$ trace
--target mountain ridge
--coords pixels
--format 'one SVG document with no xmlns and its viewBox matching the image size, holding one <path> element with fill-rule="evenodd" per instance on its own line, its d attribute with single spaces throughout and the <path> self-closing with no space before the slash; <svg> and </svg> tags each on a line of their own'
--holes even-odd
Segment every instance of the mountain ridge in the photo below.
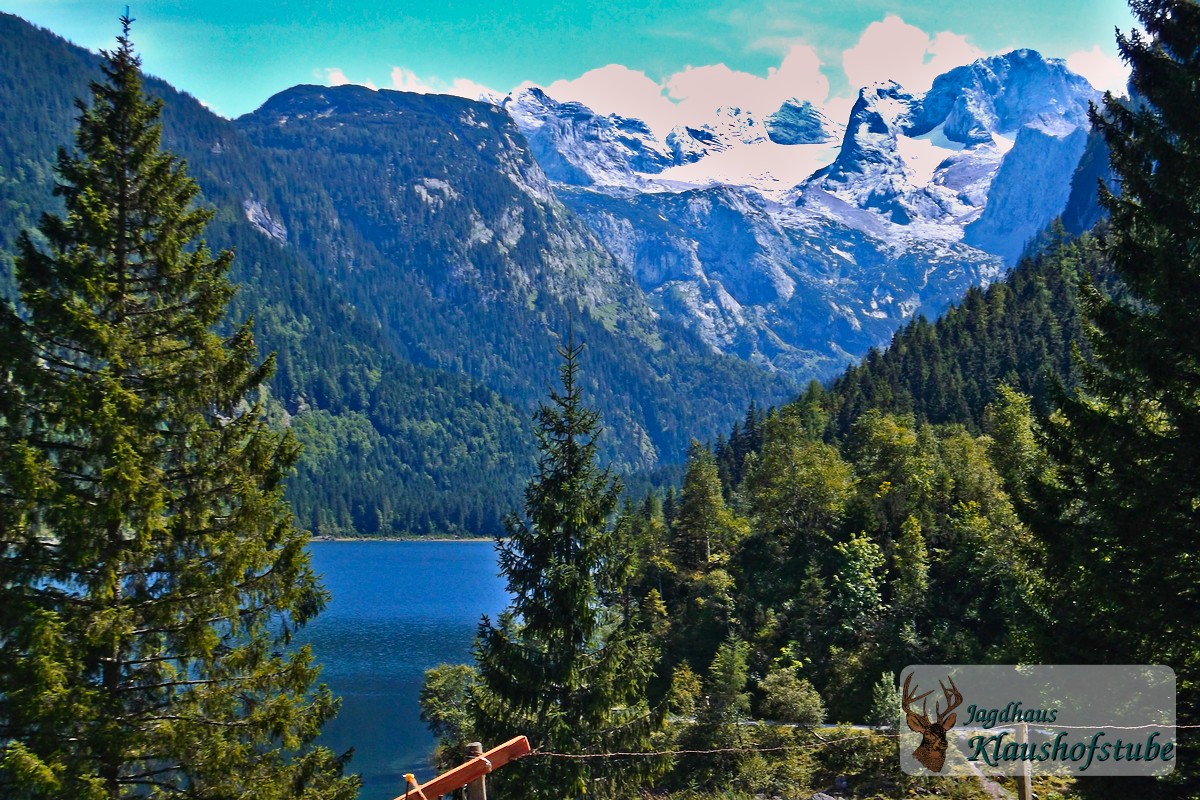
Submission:
<svg viewBox="0 0 1200 800">
<path fill-rule="evenodd" d="M 502 515 L 519 504 L 521 487 L 533 466 L 528 419 L 558 366 L 555 349 L 570 326 L 590 346 L 584 357 L 585 397 L 603 412 L 612 431 L 600 441 L 606 456 L 624 470 L 681 460 L 691 435 L 709 436 L 738 416 L 753 397 L 786 398 L 793 385 L 738 360 L 709 353 L 690 333 L 646 308 L 640 290 L 567 208 L 560 206 L 508 116 L 493 107 L 459 99 L 382 95 L 417 126 L 399 132 L 377 97 L 352 88 L 309 87 L 266 107 L 273 114 L 290 100 L 292 147 L 265 123 L 256 132 L 206 111 L 198 101 L 151 77 L 148 92 L 163 99 L 164 145 L 184 158 L 216 215 L 205 236 L 212 248 L 236 247 L 234 280 L 243 286 L 232 311 L 235 318 L 255 317 L 260 347 L 278 353 L 269 406 L 278 424 L 290 426 L 307 448 L 288 493 L 301 523 L 320 533 L 388 534 L 457 531 L 489 535 L 498 532 Z M 98 74 L 98 57 L 10 15 L 0 16 L 4 146 L 0 151 L 0 246 L 9 248 L 17 232 L 56 204 L 52 196 L 54 152 L 59 143 L 69 146 L 74 97 L 86 96 L 87 81 Z M 335 130 L 323 131 L 325 150 L 309 149 L 303 137 L 317 132 L 330 96 L 364 114 L 339 118 Z M 470 197 L 445 177 L 450 172 L 475 182 Z M 0 290 L 14 294 L 7 258 L 2 260 Z M 300 121 L 298 112 L 324 94 L 326 106 Z M 448 163 L 441 149 L 457 140 L 456 163 Z M 333 173 L 296 169 L 307 158 L 306 167 L 339 166 Z M 253 140 L 258 136 L 279 138 L 274 147 Z M 528 269 L 509 268 L 528 254 Z"/>
<path fill-rule="evenodd" d="M 604 454 L 625 471 L 679 462 L 690 437 L 715 437 L 753 401 L 763 406 L 783 400 L 805 379 L 832 376 L 919 314 L 933 316 L 967 291 L 1002 276 L 1016 240 L 1061 204 L 1079 221 L 1095 215 L 1086 185 L 1100 157 L 1077 126 L 1084 98 L 1059 62 L 1016 51 L 943 75 L 920 97 L 896 85 L 864 89 L 845 127 L 826 118 L 813 105 L 794 102 L 763 118 L 727 107 L 720 125 L 676 131 L 660 142 L 646 123 L 556 101 L 537 89 L 498 104 L 361 87 L 292 86 L 237 120 L 224 120 L 155 78 L 146 85 L 164 99 L 165 145 L 186 158 L 216 216 L 208 236 L 213 247 L 237 246 L 238 316 L 256 316 L 263 345 L 279 354 L 271 409 L 309 446 L 291 495 L 303 522 L 317 530 L 377 533 L 435 530 L 495 532 L 503 509 L 514 507 L 530 461 L 528 414 L 553 382 L 557 347 L 568 328 L 589 343 L 585 394 L 611 427 Z M 52 142 L 69 140 L 73 96 L 83 96 L 97 57 L 10 16 L 3 16 L 0 67 L 6 148 L 0 159 L 0 251 L 52 201 Z M 1021 189 L 1052 152 L 1057 188 L 1021 205 Z M 1007 75 L 1033 82 L 1042 73 L 1058 76 L 1045 92 L 1015 93 Z M 794 153 L 791 184 L 770 159 Z M 701 180 L 705 170 L 740 171 L 742 179 Z M 0 291 L 12 295 L 11 275 L 0 269 Z M 1004 239 L 1012 219 L 1026 227 Z"/>
<path fill-rule="evenodd" d="M 862 88 L 844 126 L 817 119 L 815 107 L 790 100 L 782 108 L 805 111 L 818 133 L 806 137 L 775 137 L 751 115 L 725 108 L 721 125 L 673 130 L 660 142 L 646 125 L 637 147 L 615 147 L 611 138 L 594 134 L 619 117 L 598 115 L 578 102 L 569 111 L 539 88 L 526 88 L 501 102 L 525 134 L 536 137 L 556 193 L 588 222 L 604 244 L 638 280 L 655 310 L 695 330 L 714 351 L 735 354 L 800 380 L 830 376 L 919 313 L 934 317 L 973 285 L 986 285 L 1012 266 L 1026 245 L 1070 205 L 1075 216 L 1095 217 L 1094 200 L 1070 194 L 1086 141 L 1087 107 L 1099 94 L 1060 61 L 1023 49 L 978 60 L 937 77 L 928 93 L 911 93 L 893 81 Z M 722 219 L 741 212 L 743 220 L 725 225 L 731 239 L 713 242 L 711 217 L 694 212 L 701 207 L 722 209 Z M 793 289 L 773 294 L 736 289 L 767 284 Z M 634 151 L 658 154 L 649 167 L 626 156 Z M 816 297 L 797 297 L 797 285 Z M 842 137 L 835 148 L 829 140 L 834 131 Z"/>
</svg>

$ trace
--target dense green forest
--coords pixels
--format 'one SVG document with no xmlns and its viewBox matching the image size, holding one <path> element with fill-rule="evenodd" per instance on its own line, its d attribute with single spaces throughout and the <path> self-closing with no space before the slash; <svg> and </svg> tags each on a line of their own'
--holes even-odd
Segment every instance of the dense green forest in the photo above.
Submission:
<svg viewBox="0 0 1200 800">
<path fill-rule="evenodd" d="M 592 601 L 610 609 L 615 630 L 641 631 L 658 651 L 659 663 L 646 688 L 653 708 L 669 716 L 636 744 L 658 771 L 639 780 L 656 792 L 687 797 L 804 796 L 831 790 L 859 797 L 997 796 L 983 781 L 908 777 L 899 772 L 894 734 L 900 706 L 897 671 L 909 664 L 1166 664 L 1178 676 L 1178 759 L 1166 778 L 1042 778 L 1037 797 L 1200 797 L 1195 738 L 1198 669 L 1195 543 L 1200 492 L 1200 372 L 1198 220 L 1200 129 L 1194 123 L 1200 47 L 1200 6 L 1191 2 L 1146 2 L 1133 5 L 1147 36 L 1118 37 L 1139 102 L 1107 100 L 1092 120 L 1112 170 L 1092 169 L 1108 219 L 1077 237 L 1057 223 L 1006 281 L 972 292 L 936 323 L 919 318 L 828 386 L 813 384 L 796 400 L 771 410 L 752 404 L 732 431 L 709 445 L 693 443 L 680 485 L 626 505 L 608 523 L 609 535 L 627 550 L 628 581 Z M 525 714 L 536 708 L 552 728 L 557 706 L 511 693 L 494 658 L 485 621 L 477 655 L 486 669 L 442 667 L 429 672 L 422 705 L 449 758 L 498 703 Z M 540 596 L 551 602 L 569 575 L 608 575 L 606 561 L 580 558 L 549 570 Z M 536 535 L 520 545 L 527 553 L 574 536 L 574 529 L 537 513 L 536 505 L 525 508 Z M 606 752 L 590 738 L 617 721 L 607 716 L 554 742 L 559 752 Z M 618 758 L 586 762 L 596 786 L 631 786 Z M 522 574 L 502 563 L 512 587 Z M 876 726 L 858 733 L 835 722 Z"/>
<path fill-rule="evenodd" d="M 1034 523 L 1039 519 L 1038 493 L 1052 466 L 1036 432 L 1058 393 L 1079 382 L 1072 351 L 1086 343 L 1078 288 L 1085 282 L 1113 283 L 1096 237 L 1055 234 L 1040 254 L 1023 262 L 1005 281 L 969 295 L 937 322 L 916 319 L 885 351 L 873 353 L 826 388 L 816 383 L 794 401 L 771 410 L 752 405 L 730 433 L 707 446 L 694 442 L 679 486 L 624 505 L 609 528 L 626 553 L 627 577 L 609 598 L 654 645 L 660 659 L 645 689 L 659 708 L 691 720 L 642 735 L 641 749 L 745 750 L 677 759 L 672 768 L 649 763 L 652 784 L 661 791 L 708 794 L 794 793 L 797 785 L 826 789 L 838 774 L 851 774 L 858 795 L 895 797 L 913 790 L 956 792 L 956 780 L 913 780 L 898 774 L 894 740 L 832 729 L 821 735 L 851 738 L 846 745 L 822 748 L 803 728 L 745 726 L 750 718 L 793 723 L 893 724 L 897 705 L 894 671 L 909 663 L 1025 663 L 1041 661 L 1053 633 L 1052 584 L 1042 570 L 1047 548 Z M 482 729 L 450 712 L 488 696 L 488 677 L 447 667 L 430 672 L 423 705 L 448 754 Z M 627 785 L 634 777 L 594 764 L 595 775 Z M 589 747 L 585 733 L 576 733 L 575 748 Z"/>
<path fill-rule="evenodd" d="M 276 353 L 278 368 L 271 382 L 276 419 L 290 424 L 307 449 L 288 492 L 299 519 L 317 534 L 498 530 L 499 512 L 519 491 L 519 474 L 530 466 L 527 415 L 481 384 L 453 374 L 408 363 L 391 352 L 379 333 L 304 256 L 258 233 L 241 214 L 241 191 L 264 194 L 275 178 L 231 124 L 207 112 L 198 102 L 151 78 L 147 90 L 168 100 L 164 108 L 164 144 L 187 156 L 190 169 L 202 186 L 202 200 L 218 209 L 206 232 L 213 245 L 233 248 L 236 254 L 233 277 L 243 287 L 233 301 L 232 319 L 253 318 L 263 351 Z M 55 149 L 70 139 L 74 112 L 72 98 L 86 96 L 88 80 L 98 72 L 98 58 L 12 16 L 1 15 L 0 71 L 9 78 L 0 84 L 0 126 L 4 131 L 0 168 L 0 252 L 11 253 L 18 232 L 34 224 L 42 210 L 57 207 L 51 195 Z M 10 259 L 4 257 L 0 283 L 12 297 Z"/>
<path fill-rule="evenodd" d="M 642 738 L 643 750 L 734 750 L 676 759 L 670 765 L 650 764 L 640 779 L 663 792 L 728 796 L 795 793 L 797 785 L 827 790 L 838 775 L 849 775 L 854 796 L 895 797 L 918 793 L 988 797 L 979 785 L 951 779 L 915 779 L 899 773 L 894 738 L 835 729 L 834 722 L 891 726 L 899 713 L 895 671 L 911 663 L 1116 663 L 1063 624 L 1077 591 L 1063 564 L 1063 538 L 1064 470 L 1050 441 L 1062 424 L 1058 406 L 1084 383 L 1090 345 L 1087 298 L 1129 297 L 1105 253 L 1109 234 L 1104 228 L 1075 238 L 1053 231 L 1040 254 L 1026 260 L 1003 282 L 972 292 L 936 323 L 918 319 L 896 335 L 889 349 L 873 354 L 825 387 L 815 383 L 795 401 L 770 410 L 752 405 L 730 433 L 707 446 L 694 442 L 680 486 L 625 505 L 611 524 L 611 535 L 626 547 L 628 579 L 609 599 L 655 645 L 660 660 L 645 689 L 655 704 L 682 719 Z M 423 703 L 450 761 L 457 744 L 479 734 L 468 713 L 447 724 L 452 708 L 469 708 L 492 691 L 487 676 L 445 667 L 430 672 Z M 1060 796 L 1125 796 L 1107 782 L 1045 780 L 1038 791 Z M 1169 781 L 1136 785 L 1149 796 L 1187 797 L 1192 773 L 1181 768 Z M 746 726 L 753 719 L 824 726 L 816 735 L 801 728 Z M 626 784 L 639 779 L 595 764 L 594 778 Z M 575 733 L 576 749 L 589 747 L 586 733 Z M 834 747 L 813 736 L 847 740 Z M 1164 656 L 1142 650 L 1146 664 Z"/>
</svg>

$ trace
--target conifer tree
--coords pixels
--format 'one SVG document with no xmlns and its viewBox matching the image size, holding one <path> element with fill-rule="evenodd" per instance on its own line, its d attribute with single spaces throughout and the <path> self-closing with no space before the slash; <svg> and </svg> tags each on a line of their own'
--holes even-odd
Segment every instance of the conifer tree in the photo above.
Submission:
<svg viewBox="0 0 1200 800">
<path fill-rule="evenodd" d="M 749 745 L 748 732 L 742 724 L 750 715 L 750 695 L 747 689 L 749 678 L 749 645 L 731 633 L 716 649 L 704 683 L 704 703 L 696 712 L 696 722 L 683 735 L 681 743 L 683 749 L 730 751 L 683 757 L 682 770 L 692 785 L 726 787 L 738 776 L 747 760 L 746 755 L 736 751 Z"/>
<path fill-rule="evenodd" d="M 297 454 L 293 439 L 267 429 L 256 396 L 272 365 L 258 362 L 249 322 L 224 339 L 215 333 L 234 291 L 227 277 L 233 254 L 214 255 L 196 240 L 212 213 L 194 206 L 198 189 L 177 158 L 161 149 L 160 103 L 145 98 L 126 17 L 115 50 L 105 53 L 103 80 L 92 84 L 90 104 L 81 101 L 74 151 L 60 150 L 56 193 L 66 206 L 63 216 L 43 215 L 37 234 L 22 235 L 15 267 L 21 305 L 0 305 L 0 794 L 7 798 L 350 798 L 358 780 L 341 776 L 341 760 L 310 743 L 337 707 L 326 688 L 312 688 L 318 671 L 307 649 L 287 649 L 291 632 L 318 612 L 325 599 L 282 494 L 284 478 Z"/>
<path fill-rule="evenodd" d="M 671 664 L 685 658 L 694 669 L 704 669 L 719 644 L 730 632 L 735 622 L 735 584 L 729 562 L 738 545 L 748 534 L 748 524 L 729 508 L 724 498 L 715 458 L 705 446 L 693 440 L 689 450 L 687 466 L 669 538 L 669 552 L 674 580 L 665 595 L 671 621 L 670 635 L 666 649 Z"/>
<path fill-rule="evenodd" d="M 1058 560 L 1052 572 L 1065 587 L 1058 614 L 1073 650 L 1056 649 L 1060 660 L 1100 659 L 1108 663 L 1166 663 L 1176 670 L 1180 687 L 1178 711 L 1181 724 L 1200 724 L 1197 683 L 1200 678 L 1200 564 L 1194 556 L 1200 529 L 1200 213 L 1200 4 L 1182 0 L 1137 0 L 1130 5 L 1145 32 L 1118 37 L 1118 47 L 1131 69 L 1132 103 L 1118 102 L 1110 95 L 1092 117 L 1109 148 L 1120 194 L 1099 188 L 1111 221 L 1103 248 L 1130 296 L 1109 300 L 1090 287 L 1084 293 L 1093 359 L 1081 365 L 1081 393 L 1065 402 L 1063 421 L 1052 430 L 1054 453 L 1063 466 L 1064 495 L 1054 504 L 1065 511 L 1066 531 L 1047 538 Z M 1198 790 L 1194 748 L 1182 747 L 1176 779 L 1189 787 L 1159 785 L 1156 790 L 1170 796 L 1194 796 Z M 1195 739 L 1182 732 L 1181 746 Z"/>
<path fill-rule="evenodd" d="M 716 563 L 724 563 L 739 538 L 745 534 L 744 525 L 740 523 L 726 505 L 714 455 L 705 447 L 694 440 L 689 449 L 687 468 L 671 533 L 671 548 L 675 563 L 680 569 L 693 573 L 705 573 Z"/>
<path fill-rule="evenodd" d="M 655 656 L 644 634 L 634 628 L 636 610 L 618 602 L 632 578 L 628 529 L 613 523 L 621 487 L 608 469 L 597 468 L 596 439 L 601 430 L 597 412 L 584 406 L 580 394 L 578 358 L 583 348 L 570 338 L 560 351 L 562 391 L 551 392 L 551 404 L 539 406 L 535 419 L 539 452 L 538 471 L 525 489 L 524 516 L 509 515 L 505 527 L 507 538 L 498 539 L 499 563 L 513 601 L 495 624 L 484 618 L 475 649 L 481 682 L 476 693 L 477 732 L 492 745 L 523 732 L 539 750 L 569 754 L 646 751 L 663 716 L 646 701 Z M 640 782 L 663 766 L 653 759 L 534 759 L 518 761 L 497 777 L 515 798 L 632 797 Z"/>
</svg>

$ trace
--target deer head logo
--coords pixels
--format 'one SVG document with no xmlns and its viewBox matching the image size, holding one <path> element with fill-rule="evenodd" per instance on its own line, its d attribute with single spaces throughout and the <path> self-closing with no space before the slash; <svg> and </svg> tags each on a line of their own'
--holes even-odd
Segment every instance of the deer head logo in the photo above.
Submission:
<svg viewBox="0 0 1200 800">
<path fill-rule="evenodd" d="M 934 772 L 940 772 L 943 768 L 948 747 L 946 735 L 948 730 L 953 727 L 956 721 L 956 714 L 952 711 L 964 700 L 951 678 L 947 676 L 950 685 L 949 689 L 939 681 L 947 704 L 945 710 L 940 710 L 939 701 L 935 705 L 936 722 L 931 722 L 927 714 L 925 698 L 933 694 L 933 690 L 916 696 L 917 687 L 909 688 L 914 674 L 910 673 L 904 682 L 903 707 L 909 728 L 922 735 L 922 743 L 912 754 L 922 765 Z M 910 706 L 918 700 L 922 701 L 921 714 L 916 713 Z"/>
</svg>

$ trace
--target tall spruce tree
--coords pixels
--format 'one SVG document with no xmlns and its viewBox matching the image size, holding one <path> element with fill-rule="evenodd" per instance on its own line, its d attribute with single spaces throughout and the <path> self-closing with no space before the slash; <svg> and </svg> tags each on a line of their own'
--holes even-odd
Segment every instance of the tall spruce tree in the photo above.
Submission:
<svg viewBox="0 0 1200 800">
<path fill-rule="evenodd" d="M 525 489 L 524 516 L 510 515 L 506 521 L 506 538 L 498 539 L 499 563 L 513 601 L 495 624 L 484 618 L 475 649 L 481 682 L 476 693 L 477 733 L 493 744 L 524 733 L 538 750 L 568 754 L 647 751 L 663 716 L 647 702 L 647 688 L 656 659 L 645 636 L 634 628 L 636 608 L 618 601 L 631 577 L 629 530 L 613 523 L 620 491 L 620 482 L 596 465 L 596 438 L 601 430 L 598 415 L 581 401 L 578 358 L 583 348 L 571 339 L 560 350 L 562 391 L 551 392 L 551 404 L 540 406 L 535 416 L 539 457 L 537 473 Z M 627 797 L 662 765 L 652 759 L 580 759 L 532 758 L 518 762 L 499 775 L 508 796 L 534 798 Z"/>
<path fill-rule="evenodd" d="M 1093 123 L 1108 144 L 1120 194 L 1101 188 L 1101 198 L 1112 219 L 1103 248 L 1129 294 L 1127 300 L 1109 300 L 1092 288 L 1084 292 L 1093 359 L 1082 364 L 1082 390 L 1064 404 L 1063 423 L 1050 430 L 1064 485 L 1055 507 L 1065 510 L 1066 527 L 1046 537 L 1058 559 L 1055 571 L 1064 588 L 1058 616 L 1064 623 L 1066 649 L 1054 647 L 1056 661 L 1095 659 L 1110 663 L 1168 663 L 1179 679 L 1178 713 L 1181 724 L 1200 724 L 1200 563 L 1194 555 L 1200 538 L 1200 82 L 1200 4 L 1178 0 L 1138 0 L 1130 5 L 1145 32 L 1118 37 L 1119 49 L 1132 70 L 1133 102 L 1118 102 L 1107 94 L 1102 112 L 1093 109 Z M 1142 795 L 1195 796 L 1200 793 L 1194 736 L 1185 731 L 1174 780 L 1137 790 Z M 1136 789 L 1127 782 L 1116 788 L 1121 796 Z M 1103 784 L 1089 781 L 1087 789 L 1104 793 Z"/>
<path fill-rule="evenodd" d="M 293 439 L 266 428 L 258 395 L 272 362 L 258 363 L 249 322 L 224 339 L 215 333 L 234 291 L 227 277 L 233 254 L 212 255 L 197 238 L 212 213 L 194 206 L 198 189 L 176 157 L 160 149 L 159 103 L 147 101 L 129 34 L 130 20 L 123 17 L 118 46 L 105 54 L 104 79 L 91 85 L 91 104 L 81 101 L 74 151 L 60 150 L 58 194 L 66 213 L 43 216 L 37 233 L 22 236 L 15 265 L 21 306 L 0 306 L 0 795 L 8 798 L 350 798 L 358 779 L 343 776 L 340 758 L 310 744 L 337 705 L 325 687 L 312 688 L 318 669 L 307 649 L 288 649 L 291 632 L 318 612 L 325 600 L 282 494 L 284 478 L 298 453 Z"/>
<path fill-rule="evenodd" d="M 693 440 L 689 449 L 687 468 L 681 490 L 678 511 L 672 527 L 670 544 L 673 558 L 677 566 L 690 574 L 707 572 L 714 562 L 724 564 L 742 532 L 725 502 L 715 458 L 708 448 Z"/>
</svg>

